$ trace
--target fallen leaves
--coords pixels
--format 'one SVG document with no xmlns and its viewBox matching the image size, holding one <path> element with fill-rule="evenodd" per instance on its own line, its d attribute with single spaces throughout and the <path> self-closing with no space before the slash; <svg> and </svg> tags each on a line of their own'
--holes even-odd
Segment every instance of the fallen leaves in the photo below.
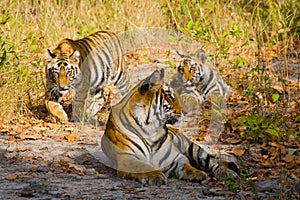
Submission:
<svg viewBox="0 0 300 200">
<path fill-rule="evenodd" d="M 46 138 L 56 139 L 61 141 L 74 142 L 80 141 L 80 137 L 78 135 L 78 128 L 74 124 L 68 123 L 63 124 L 47 122 L 40 120 L 34 119 L 30 120 L 22 116 L 18 116 L 18 119 L 13 117 L 10 123 L 4 124 L 0 121 L 0 134 L 4 134 L 8 137 L 4 142 L 7 144 L 16 144 L 18 141 L 31 140 L 48 139 Z"/>
<path fill-rule="evenodd" d="M 245 152 L 245 148 L 242 146 L 236 146 L 232 148 L 230 152 L 234 154 L 234 155 L 239 157 L 243 155 Z"/>
<path fill-rule="evenodd" d="M 71 166 L 70 163 L 67 162 L 63 160 L 59 160 L 58 163 L 61 166 L 62 172 L 67 173 L 73 173 L 79 175 L 84 175 L 85 171 L 85 169 L 81 167 L 77 166 Z"/>
<path fill-rule="evenodd" d="M 9 175 L 5 177 L 5 179 L 11 181 L 15 181 L 17 179 L 18 175 L 16 174 L 11 174 L 13 175 Z"/>
<path fill-rule="evenodd" d="M 67 135 L 66 134 L 65 139 L 69 142 L 79 141 L 80 140 L 78 136 L 71 135 Z"/>
<path fill-rule="evenodd" d="M 18 147 L 13 149 L 14 152 L 18 152 L 21 151 L 22 152 L 26 151 L 30 151 L 33 149 L 30 147 Z"/>
<path fill-rule="evenodd" d="M 230 138 L 226 138 L 226 139 L 222 141 L 225 142 L 226 142 L 230 144 L 237 144 L 242 142 L 242 139 L 240 138 L 231 137 Z"/>
<path fill-rule="evenodd" d="M 41 135 L 37 134 L 20 134 L 16 137 L 22 140 L 35 140 L 40 139 L 43 137 Z"/>
<path fill-rule="evenodd" d="M 286 155 L 281 159 L 284 161 L 288 163 L 295 161 L 295 156 L 290 155 Z"/>
</svg>

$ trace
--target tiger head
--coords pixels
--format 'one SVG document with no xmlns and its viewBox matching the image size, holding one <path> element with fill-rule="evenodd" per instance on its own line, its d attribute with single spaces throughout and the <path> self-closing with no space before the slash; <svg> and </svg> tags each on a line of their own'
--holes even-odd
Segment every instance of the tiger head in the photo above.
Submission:
<svg viewBox="0 0 300 200">
<path fill-rule="evenodd" d="M 144 127 L 144 130 L 150 132 L 156 129 L 156 128 L 165 126 L 167 124 L 173 124 L 181 122 L 182 114 L 181 106 L 177 95 L 171 87 L 164 83 L 164 71 L 163 69 L 160 71 L 157 70 L 148 77 L 127 94 L 124 98 L 118 105 L 113 108 L 113 110 L 117 110 L 116 112 L 117 116 L 122 106 L 124 110 L 124 108 L 130 112 L 127 116 L 132 116 L 133 120 L 129 120 L 136 122 L 139 126 Z"/>
<path fill-rule="evenodd" d="M 206 60 L 206 55 L 204 51 L 200 51 L 194 56 L 193 57 L 185 55 L 178 51 L 177 50 L 177 54 L 180 55 L 183 60 L 178 64 L 177 70 L 182 80 L 186 86 L 195 86 L 201 83 L 205 78 L 205 73 L 203 70 L 203 65 L 205 64 Z"/>
<path fill-rule="evenodd" d="M 59 44 L 57 48 L 52 51 L 48 49 L 45 53 L 46 61 L 46 66 L 47 88 L 48 92 L 50 92 L 49 96 L 53 95 L 56 100 L 64 93 L 68 92 L 69 90 L 74 88 L 75 81 L 78 77 L 80 70 L 79 66 L 80 64 L 80 55 L 79 51 L 74 49 L 68 40 L 64 40 Z"/>
</svg>

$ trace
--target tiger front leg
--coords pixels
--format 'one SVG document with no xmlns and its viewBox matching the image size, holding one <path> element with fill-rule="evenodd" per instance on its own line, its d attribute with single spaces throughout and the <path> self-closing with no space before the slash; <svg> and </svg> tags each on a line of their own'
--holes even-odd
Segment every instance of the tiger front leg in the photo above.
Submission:
<svg viewBox="0 0 300 200">
<path fill-rule="evenodd" d="M 63 106 L 59 103 L 54 101 L 46 100 L 45 103 L 47 109 L 49 113 L 59 120 L 63 122 L 67 122 L 68 120 L 68 116 L 64 109 L 63 110 Z"/>
<path fill-rule="evenodd" d="M 163 172 L 159 171 L 155 171 L 143 173 L 132 173 L 120 171 L 118 171 L 118 177 L 121 178 L 125 179 L 132 180 L 139 182 L 144 185 L 158 186 L 166 184 L 167 180 Z"/>
<path fill-rule="evenodd" d="M 119 156 L 118 161 L 118 177 L 139 182 L 144 185 L 153 185 L 157 186 L 162 185 L 167 183 L 167 179 L 165 175 L 162 171 L 154 169 L 152 166 L 139 160 L 126 156 Z"/>
</svg>

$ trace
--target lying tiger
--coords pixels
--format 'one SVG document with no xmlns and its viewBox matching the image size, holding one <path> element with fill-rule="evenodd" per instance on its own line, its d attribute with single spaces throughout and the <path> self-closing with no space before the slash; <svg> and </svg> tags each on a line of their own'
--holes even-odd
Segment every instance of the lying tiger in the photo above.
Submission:
<svg viewBox="0 0 300 200">
<path fill-rule="evenodd" d="M 72 121 L 80 121 L 85 119 L 95 119 L 97 113 L 105 102 L 104 87 L 107 83 L 111 83 L 117 86 L 122 94 L 128 91 L 129 84 L 126 71 L 124 66 L 123 51 L 122 44 L 117 36 L 112 33 L 104 31 L 99 31 L 84 38 L 76 40 L 68 39 L 63 39 L 53 51 L 49 50 L 45 53 L 46 57 L 46 107 L 50 113 L 62 121 L 68 121 L 69 118 L 63 107 L 64 103 L 73 103 L 72 112 L 73 112 Z M 87 101 L 88 94 L 91 98 Z"/>
<path fill-rule="evenodd" d="M 108 120 L 104 136 L 102 138 L 101 145 L 104 153 L 109 157 L 117 171 L 118 177 L 134 180 L 143 184 L 156 185 L 166 184 L 167 180 L 165 177 L 174 176 L 180 179 L 200 182 L 206 179 L 207 175 L 203 170 L 211 172 L 216 177 L 222 179 L 226 174 L 235 177 L 239 174 L 239 169 L 237 165 L 232 162 L 222 162 L 220 163 L 199 146 L 192 142 L 177 129 L 174 128 L 170 125 L 181 122 L 182 116 L 182 111 L 179 100 L 176 93 L 169 86 L 164 83 L 164 70 L 152 72 L 152 74 L 133 88 L 119 103 L 113 107 Z"/>
</svg>

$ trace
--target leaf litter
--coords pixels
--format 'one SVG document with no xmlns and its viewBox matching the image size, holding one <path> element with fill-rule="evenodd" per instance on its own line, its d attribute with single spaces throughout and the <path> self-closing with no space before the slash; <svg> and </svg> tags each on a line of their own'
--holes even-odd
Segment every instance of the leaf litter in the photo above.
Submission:
<svg viewBox="0 0 300 200">
<path fill-rule="evenodd" d="M 2 177 L 0 183 L 6 191 L 0 189 L 3 194 L 17 199 L 21 197 L 30 197 L 38 199 L 45 197 L 67 199 L 92 199 L 100 196 L 104 198 L 160 199 L 172 196 L 176 198 L 190 198 L 196 196 L 212 199 L 217 196 L 222 198 L 243 196 L 243 199 L 254 199 L 260 197 L 266 197 L 264 193 L 267 192 L 278 198 L 283 192 L 288 193 L 290 199 L 296 199 L 299 195 L 300 164 L 299 137 L 292 133 L 278 141 L 279 130 L 273 129 L 265 131 L 272 137 L 247 140 L 239 134 L 247 129 L 237 118 L 241 116 L 249 116 L 254 103 L 236 91 L 228 98 L 227 120 L 224 134 L 221 135 L 220 142 L 228 145 L 226 152 L 233 155 L 239 160 L 242 172 L 242 177 L 237 184 L 238 192 L 233 193 L 224 189 L 225 182 L 210 181 L 208 185 L 204 185 L 172 179 L 168 179 L 167 185 L 161 188 L 155 187 L 144 187 L 135 182 L 118 179 L 114 170 L 108 168 L 96 159 L 98 155 L 86 149 L 91 148 L 99 148 L 99 140 L 105 129 L 104 125 L 96 127 L 90 126 L 83 126 L 79 127 L 71 123 L 58 123 L 49 116 L 45 119 L 39 119 L 29 116 L 13 116 L 7 124 L 0 118 L 0 173 Z M 295 121 L 285 120 L 286 126 L 295 133 L 299 131 L 299 107 L 300 101 L 283 102 L 279 99 L 270 106 L 271 112 L 278 108 L 280 102 L 282 107 L 289 105 L 284 117 Z M 204 139 L 208 127 L 206 118 L 202 118 L 199 128 L 200 132 L 195 133 L 193 140 L 201 144 Z M 155 60 L 160 63 L 167 63 L 165 56 L 161 59 L 153 58 L 153 52 L 144 52 L 142 56 L 149 57 L 148 62 Z M 250 80 L 245 74 L 237 72 L 241 79 L 241 85 Z M 272 87 L 281 95 L 286 89 L 276 85 Z M 108 107 L 101 118 L 105 120 L 109 111 Z M 221 144 L 210 147 L 216 150 L 223 148 Z M 223 73 L 223 77 L 229 77 L 230 69 L 227 74 Z M 148 67 L 149 65 L 142 62 L 140 65 Z M 295 88 L 295 84 L 291 82 L 291 88 Z M 135 77 L 137 82 L 141 77 Z M 150 67 L 149 71 L 154 70 Z"/>
</svg>

